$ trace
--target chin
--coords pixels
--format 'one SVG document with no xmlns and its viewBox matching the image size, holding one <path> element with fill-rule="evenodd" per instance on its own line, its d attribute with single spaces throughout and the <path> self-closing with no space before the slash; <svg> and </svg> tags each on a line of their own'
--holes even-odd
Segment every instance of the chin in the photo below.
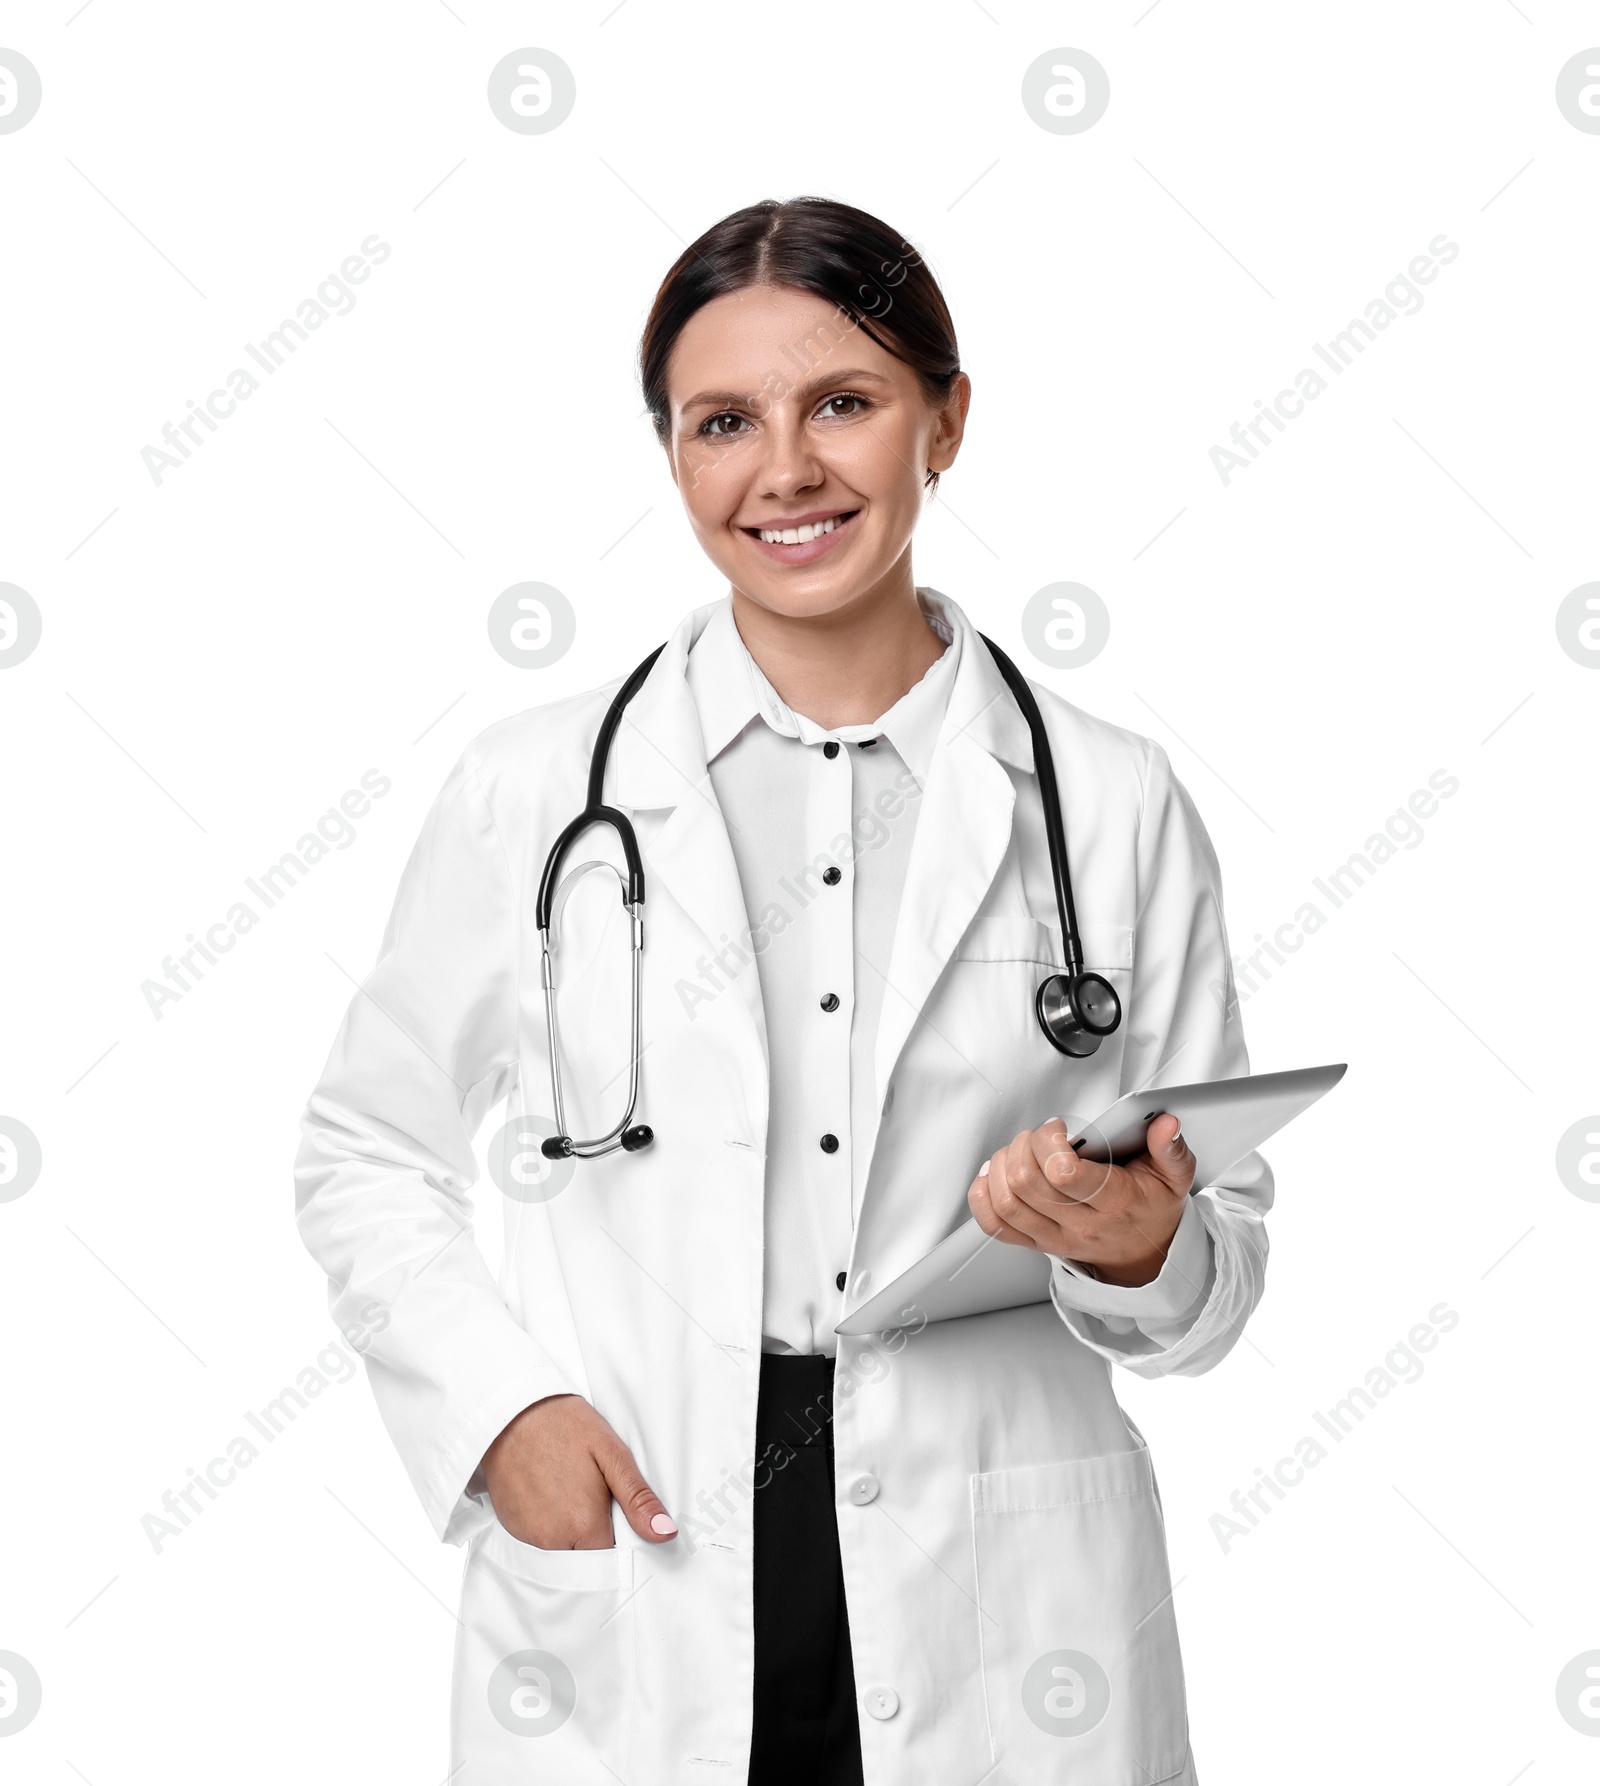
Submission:
<svg viewBox="0 0 1600 1786">
<path fill-rule="evenodd" d="M 813 618 L 838 611 L 850 605 L 860 593 L 860 584 L 852 578 L 831 581 L 825 586 L 801 590 L 792 585 L 767 579 L 755 580 L 736 584 L 747 599 L 772 612 L 791 618 Z"/>
</svg>

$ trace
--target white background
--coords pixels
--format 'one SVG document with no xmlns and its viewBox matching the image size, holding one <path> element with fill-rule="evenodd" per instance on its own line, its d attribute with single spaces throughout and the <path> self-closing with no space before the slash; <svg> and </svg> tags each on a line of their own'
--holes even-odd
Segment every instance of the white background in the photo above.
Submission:
<svg viewBox="0 0 1600 1786">
<path fill-rule="evenodd" d="M 40 1138 L 40 1181 L 0 1210 L 1 1648 L 25 1655 L 45 1682 L 41 1715 L 0 1749 L 16 1781 L 442 1779 L 458 1553 L 435 1544 L 359 1379 L 333 1386 L 159 1552 L 141 1526 L 333 1340 L 321 1280 L 293 1230 L 290 1171 L 300 1110 L 380 931 L 420 818 L 466 740 L 499 716 L 615 677 L 721 586 L 694 546 L 639 402 L 632 361 L 650 295 L 680 248 L 727 211 L 766 195 L 832 194 L 881 215 L 921 250 L 946 288 L 975 390 L 967 446 L 918 533 L 916 572 L 1017 653 L 1022 604 L 1046 582 L 1086 582 L 1111 610 L 1110 646 L 1086 669 L 1028 671 L 1169 750 L 1217 845 L 1234 949 L 1251 950 L 1442 768 L 1460 789 L 1245 1005 L 1254 1068 L 1349 1060 L 1339 1091 L 1266 1149 L 1279 1181 L 1267 1297 L 1231 1358 L 1204 1379 L 1118 1382 L 1160 1468 L 1201 1777 L 1217 1783 L 1423 1777 L 1487 1786 L 1592 1780 L 1600 1748 L 1558 1715 L 1557 1673 L 1600 1640 L 1594 1509 L 1595 1239 L 1600 1213 L 1557 1175 L 1557 1140 L 1600 1106 L 1594 1039 L 1595 706 L 1600 678 L 1558 648 L 1556 606 L 1595 569 L 1599 142 L 1556 108 L 1557 70 L 1600 38 L 1600 9 L 1560 0 L 1300 6 L 1131 0 L 1065 7 L 997 0 L 767 10 L 722 3 L 145 5 L 12 4 L 0 32 L 43 76 L 39 115 L 0 142 L 5 381 L 0 568 L 43 612 L 40 648 L 0 678 L 4 859 L 0 1110 Z M 339 315 L 158 486 L 139 456 L 374 232 L 394 250 Z M 1224 486 L 1207 455 L 1442 232 L 1460 256 L 1250 468 Z M 140 989 L 373 767 L 394 785 L 335 850 L 158 1021 Z M 559 586 L 578 610 L 577 644 L 556 668 L 519 672 L 489 649 L 488 604 L 524 578 Z M 522 45 L 553 49 L 577 75 L 576 109 L 549 135 L 513 134 L 487 108 L 488 70 Z M 1110 71 L 1110 109 L 1083 135 L 1048 134 L 1022 108 L 1022 71 L 1055 46 L 1086 48 Z M 1313 1423 L 1441 1301 L 1460 1321 L 1340 1445 Z M 1225 1550 L 1211 1518 L 1311 1433 L 1328 1457 Z M 497 1245 L 498 1195 L 485 1179 L 484 1247 Z"/>
</svg>

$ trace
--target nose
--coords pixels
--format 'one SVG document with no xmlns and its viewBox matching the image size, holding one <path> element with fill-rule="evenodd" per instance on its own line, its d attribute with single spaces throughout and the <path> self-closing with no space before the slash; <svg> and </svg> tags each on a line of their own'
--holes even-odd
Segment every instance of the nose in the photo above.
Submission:
<svg viewBox="0 0 1600 1786">
<path fill-rule="evenodd" d="M 782 500 L 820 485 L 825 480 L 825 472 L 803 418 L 781 413 L 775 405 L 761 434 L 764 451 L 759 480 L 764 493 Z"/>
</svg>

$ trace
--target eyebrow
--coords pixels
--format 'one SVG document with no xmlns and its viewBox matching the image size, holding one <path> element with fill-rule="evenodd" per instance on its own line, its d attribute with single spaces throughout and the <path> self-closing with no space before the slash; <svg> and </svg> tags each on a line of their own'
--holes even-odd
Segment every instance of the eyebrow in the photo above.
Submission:
<svg viewBox="0 0 1600 1786">
<path fill-rule="evenodd" d="M 848 368 L 839 372 L 828 372 L 800 386 L 792 386 L 788 395 L 810 396 L 828 388 L 851 383 L 875 383 L 883 386 L 891 382 L 884 375 L 861 368 Z M 683 402 L 682 409 L 686 412 L 705 404 L 716 408 L 733 407 L 750 402 L 761 393 L 748 391 L 743 393 L 723 390 L 701 392 Z"/>
</svg>

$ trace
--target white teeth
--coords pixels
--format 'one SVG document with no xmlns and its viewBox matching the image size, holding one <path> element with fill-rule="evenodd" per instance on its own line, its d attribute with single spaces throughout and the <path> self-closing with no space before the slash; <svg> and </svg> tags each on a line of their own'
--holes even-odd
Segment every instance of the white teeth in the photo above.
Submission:
<svg viewBox="0 0 1600 1786">
<path fill-rule="evenodd" d="M 833 531 L 840 517 L 830 517 L 822 522 L 783 529 L 763 529 L 758 535 L 763 542 L 789 544 L 804 543 Z"/>
</svg>

